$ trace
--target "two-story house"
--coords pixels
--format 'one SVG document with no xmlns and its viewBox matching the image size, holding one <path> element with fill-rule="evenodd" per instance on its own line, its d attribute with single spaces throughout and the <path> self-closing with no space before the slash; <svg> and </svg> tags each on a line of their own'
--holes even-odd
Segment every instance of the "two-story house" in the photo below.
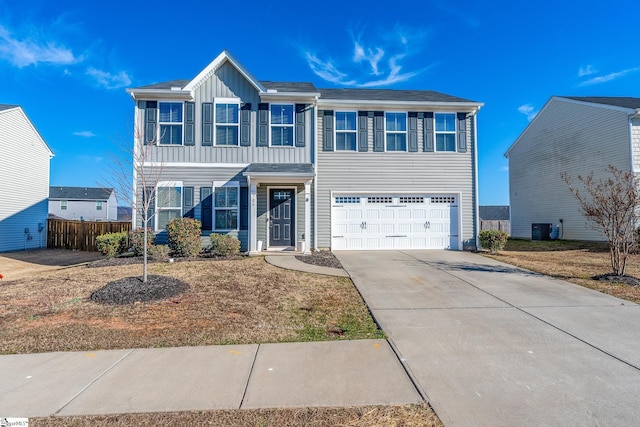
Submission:
<svg viewBox="0 0 640 427">
<path fill-rule="evenodd" d="M 113 188 L 89 187 L 51 186 L 49 190 L 49 214 L 57 217 L 74 220 L 99 221 L 116 221 L 118 216 L 118 210 L 116 194 Z"/>
<path fill-rule="evenodd" d="M 127 90 L 135 101 L 136 149 L 150 149 L 145 158 L 145 174 L 161 173 L 155 188 L 140 189 L 142 179 L 138 179 L 138 193 L 153 198 L 151 227 L 160 234 L 170 219 L 187 215 L 201 220 L 204 235 L 211 232 L 230 233 L 239 238 L 245 251 L 296 249 L 305 252 L 315 249 L 350 250 L 448 248 L 452 249 L 475 248 L 478 229 L 477 206 L 477 154 L 476 115 L 483 104 L 431 91 L 409 90 L 319 89 L 310 83 L 259 81 L 226 50 L 192 80 L 176 80 Z M 133 225 L 141 226 L 141 220 L 134 211 Z"/>
</svg>

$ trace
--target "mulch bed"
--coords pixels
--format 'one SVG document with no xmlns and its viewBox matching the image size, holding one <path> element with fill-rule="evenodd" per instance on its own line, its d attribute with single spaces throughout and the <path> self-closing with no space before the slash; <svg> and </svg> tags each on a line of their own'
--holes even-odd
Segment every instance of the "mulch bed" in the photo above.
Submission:
<svg viewBox="0 0 640 427">
<path fill-rule="evenodd" d="M 186 283 L 172 277 L 156 275 L 148 275 L 146 284 L 141 277 L 128 277 L 108 283 L 104 286 L 91 294 L 90 299 L 98 303 L 104 304 L 121 305 L 132 304 L 138 302 L 156 301 L 170 298 L 188 291 L 189 287 Z"/>
<path fill-rule="evenodd" d="M 625 275 L 621 276 L 610 273 L 606 274 L 598 275 L 591 278 L 599 281 L 606 281 L 604 282 L 623 284 L 631 286 L 640 286 L 640 279 L 632 276 Z"/>
<path fill-rule="evenodd" d="M 297 255 L 296 258 L 300 261 L 310 264 L 319 266 L 335 268 L 342 269 L 342 265 L 332 252 L 326 251 L 316 251 L 309 255 Z"/>
</svg>

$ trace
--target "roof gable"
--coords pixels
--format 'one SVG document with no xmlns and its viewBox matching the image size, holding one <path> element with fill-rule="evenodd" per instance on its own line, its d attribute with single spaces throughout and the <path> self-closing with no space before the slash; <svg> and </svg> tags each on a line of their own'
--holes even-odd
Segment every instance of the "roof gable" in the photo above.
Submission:
<svg viewBox="0 0 640 427">
<path fill-rule="evenodd" d="M 37 129 L 28 117 L 20 105 L 16 105 L 0 104 L 0 114 L 10 114 L 12 111 L 16 110 L 21 117 L 27 124 L 33 132 L 33 136 L 40 142 L 50 157 L 54 157 L 54 154 L 49 146 L 43 138 Z"/>
<path fill-rule="evenodd" d="M 191 91 L 197 88 L 221 66 L 225 63 L 228 62 L 236 68 L 250 84 L 254 86 L 258 92 L 266 92 L 265 88 L 237 59 L 226 50 L 224 50 L 206 67 L 193 79 L 189 83 L 184 86 L 183 90 L 187 91 Z"/>
<path fill-rule="evenodd" d="M 75 200 L 86 200 L 90 201 L 101 200 L 108 200 L 111 195 L 114 191 L 113 188 L 87 187 L 74 187 L 52 186 L 49 189 L 49 198 L 52 199 Z"/>
</svg>

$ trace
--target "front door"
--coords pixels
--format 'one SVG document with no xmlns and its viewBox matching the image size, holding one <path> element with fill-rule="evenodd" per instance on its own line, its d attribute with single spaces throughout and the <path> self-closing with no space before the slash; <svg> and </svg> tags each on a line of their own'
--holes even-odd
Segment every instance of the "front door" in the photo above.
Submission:
<svg viewBox="0 0 640 427">
<path fill-rule="evenodd" d="M 294 229 L 294 191 L 290 189 L 270 189 L 269 193 L 270 197 L 269 226 L 269 246 L 295 246 Z"/>
</svg>

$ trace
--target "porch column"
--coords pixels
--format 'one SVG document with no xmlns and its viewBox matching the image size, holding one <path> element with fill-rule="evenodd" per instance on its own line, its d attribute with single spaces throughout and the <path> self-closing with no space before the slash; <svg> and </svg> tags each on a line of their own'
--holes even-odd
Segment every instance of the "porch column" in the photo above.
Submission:
<svg viewBox="0 0 640 427">
<path fill-rule="evenodd" d="M 311 181 L 306 181 L 305 184 L 305 230 L 304 237 L 305 247 L 304 254 L 311 254 L 311 190 Z"/>
<path fill-rule="evenodd" d="M 250 209 L 248 217 L 249 221 L 249 255 L 258 255 L 257 244 L 257 185 L 255 181 L 249 180 L 249 197 Z"/>
</svg>

